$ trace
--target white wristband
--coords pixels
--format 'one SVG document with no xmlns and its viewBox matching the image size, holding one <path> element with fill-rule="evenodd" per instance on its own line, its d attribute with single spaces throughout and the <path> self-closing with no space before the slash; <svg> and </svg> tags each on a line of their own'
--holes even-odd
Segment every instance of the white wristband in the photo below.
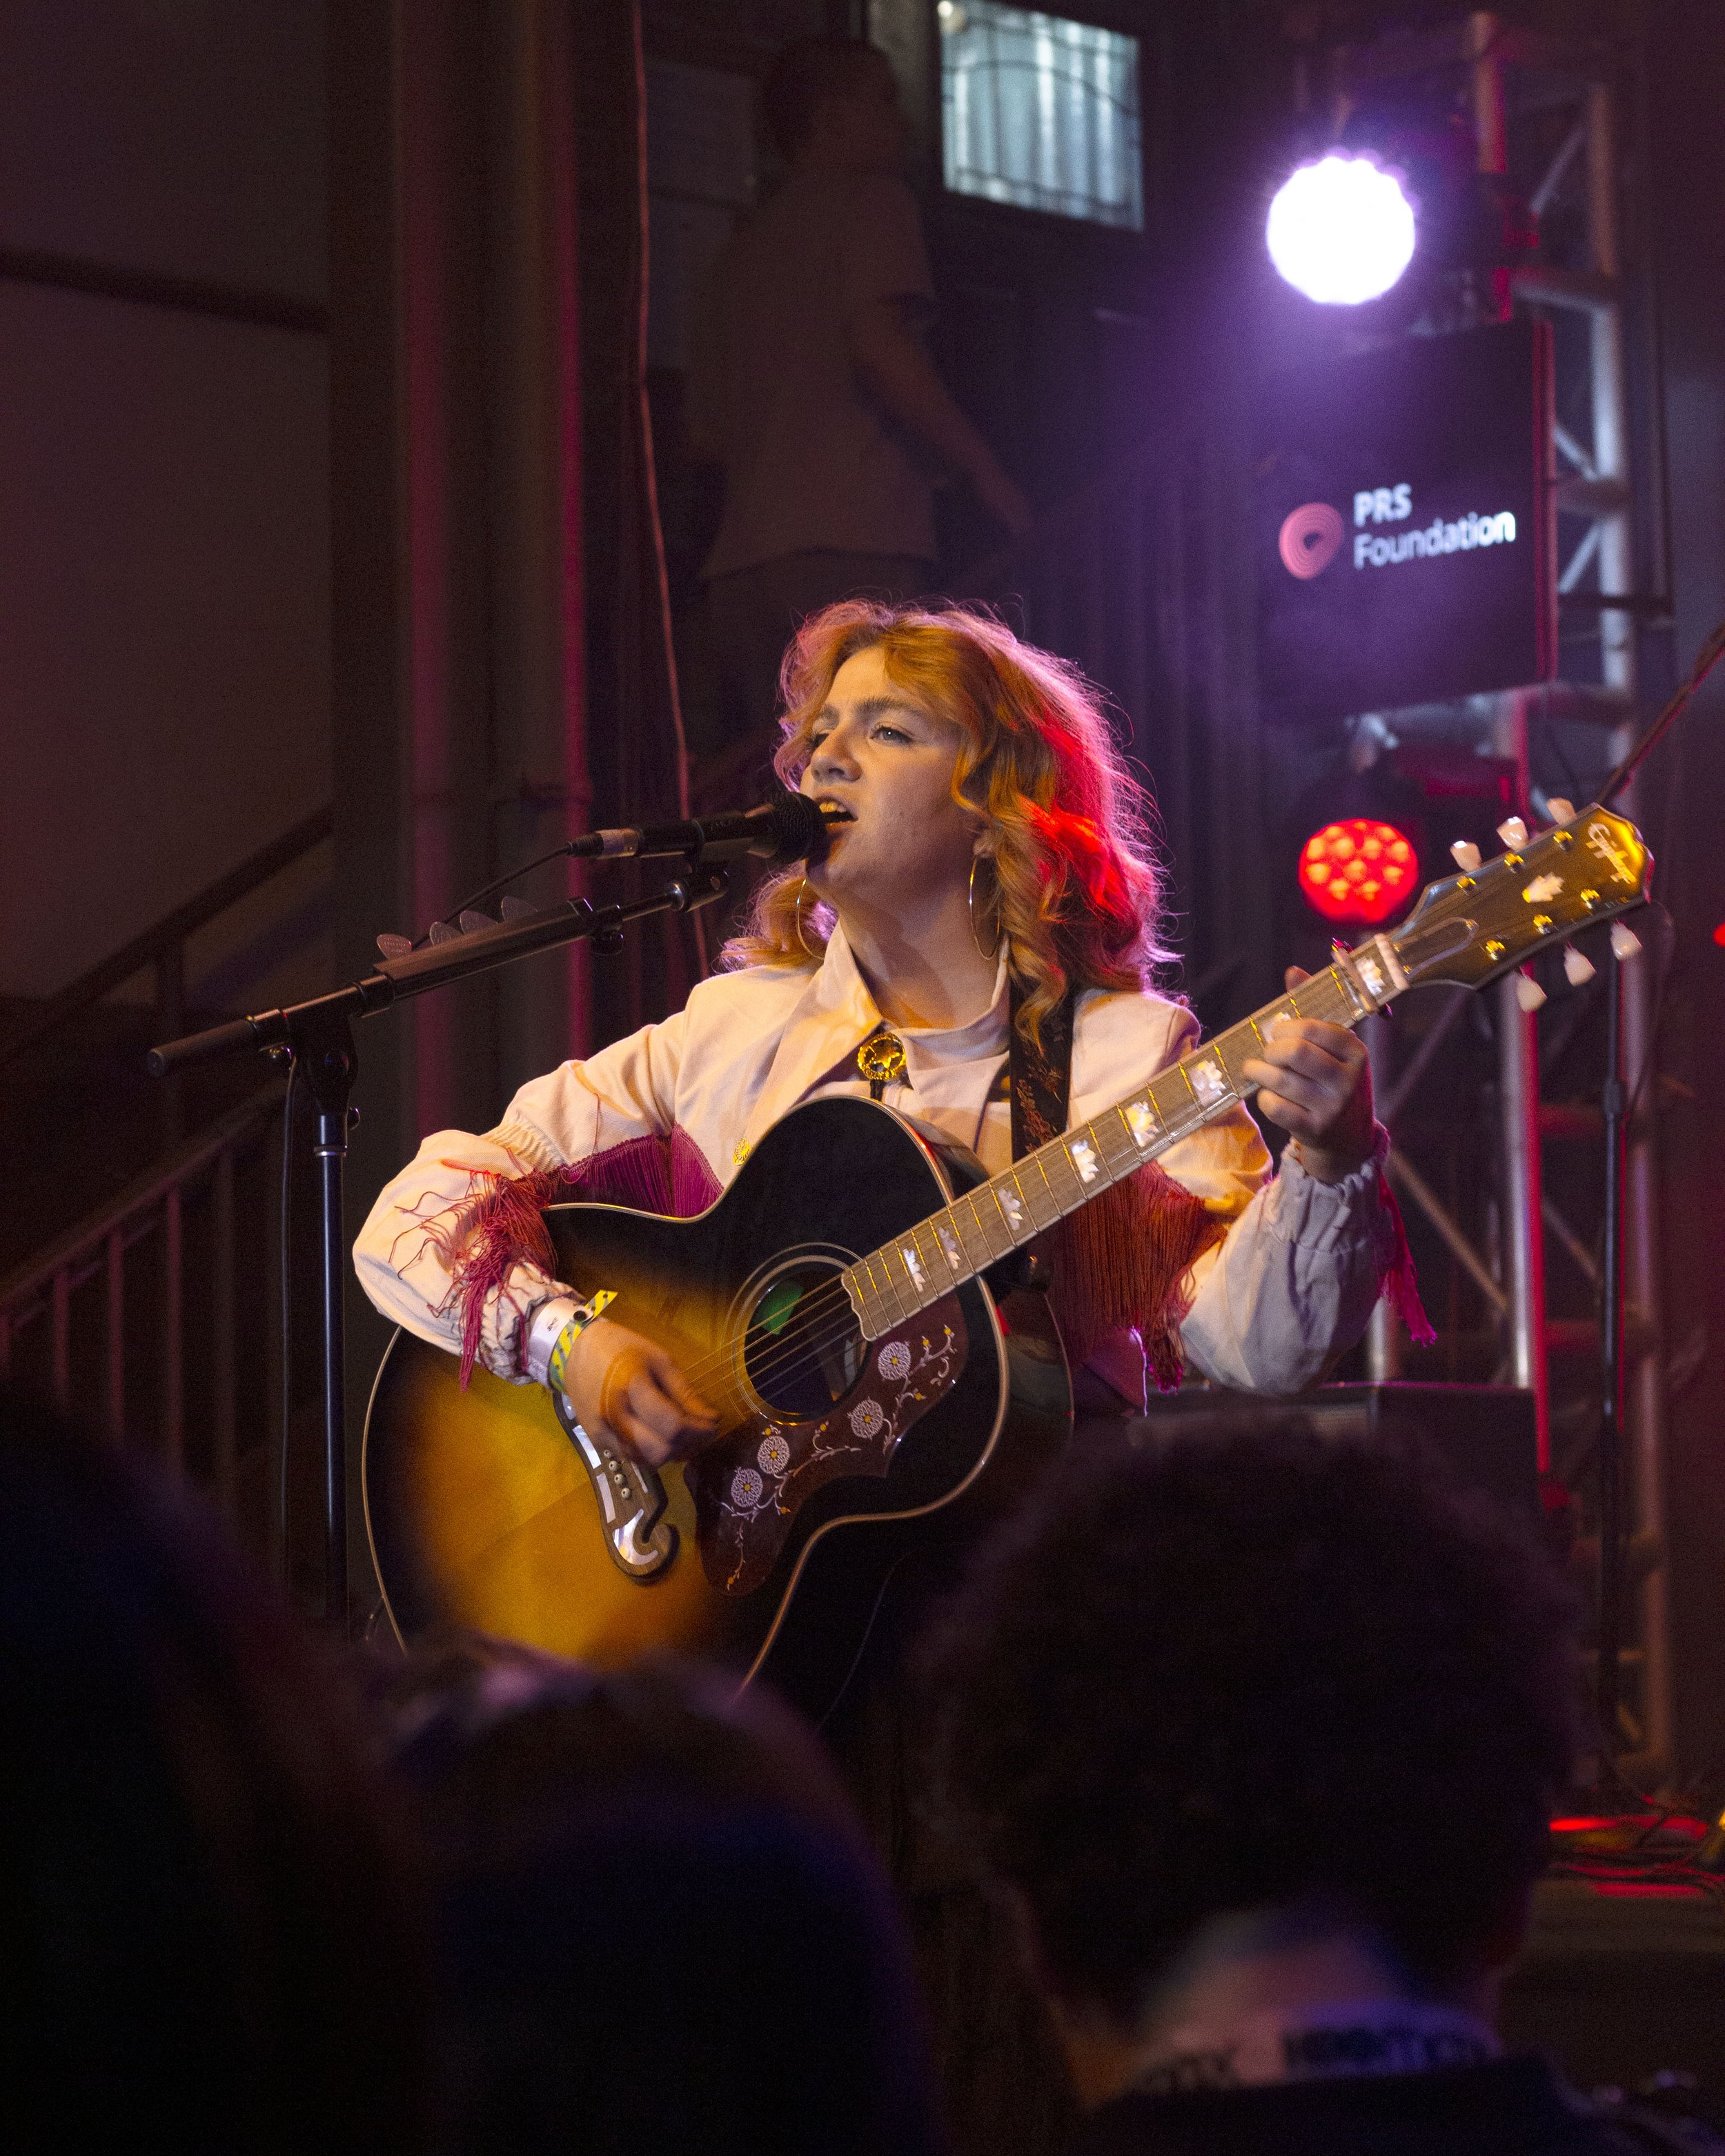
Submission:
<svg viewBox="0 0 1725 2156">
<path fill-rule="evenodd" d="M 538 1303 L 529 1316 L 521 1359 L 525 1374 L 532 1383 L 547 1383 L 551 1357 L 559 1338 L 572 1321 L 586 1314 L 587 1306 L 567 1293 L 549 1297 Z"/>
<path fill-rule="evenodd" d="M 547 1298 L 534 1307 L 528 1316 L 522 1358 L 524 1372 L 531 1381 L 561 1389 L 563 1377 L 562 1362 L 583 1332 L 618 1299 L 614 1291 L 602 1289 L 584 1302 L 566 1294 Z"/>
</svg>

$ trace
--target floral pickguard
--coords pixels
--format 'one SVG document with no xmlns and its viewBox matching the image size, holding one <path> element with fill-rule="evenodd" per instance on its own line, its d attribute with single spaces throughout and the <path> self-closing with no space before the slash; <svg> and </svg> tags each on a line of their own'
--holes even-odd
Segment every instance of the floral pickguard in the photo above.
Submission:
<svg viewBox="0 0 1725 2156">
<path fill-rule="evenodd" d="M 711 1585 L 731 1594 L 750 1594 L 770 1574 L 799 1507 L 817 1488 L 837 1476 L 885 1476 L 900 1438 L 955 1382 L 968 1357 L 968 1335 L 957 1298 L 942 1299 L 920 1315 L 917 1330 L 870 1344 L 864 1373 L 847 1398 L 817 1422 L 755 1419 L 706 1451 L 685 1470 L 694 1501 L 702 1565 Z"/>
</svg>

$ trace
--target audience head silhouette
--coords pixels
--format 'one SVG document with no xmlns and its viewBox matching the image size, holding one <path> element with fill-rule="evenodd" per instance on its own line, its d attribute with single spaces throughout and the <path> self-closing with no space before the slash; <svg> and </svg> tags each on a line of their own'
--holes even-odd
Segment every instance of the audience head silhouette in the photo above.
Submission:
<svg viewBox="0 0 1725 2156">
<path fill-rule="evenodd" d="M 454 2111 L 461 2148 L 524 2156 L 578 2146 L 588 2156 L 699 2149 L 706 2155 L 911 2155 L 932 2146 L 930 2106 L 906 1943 L 884 1879 L 813 1740 L 770 1702 L 694 1670 L 661 1663 L 604 1674 L 478 1642 L 434 1657 L 411 1673 L 396 1710 L 402 1770 L 420 1793 L 443 1882 L 443 1933 L 453 2007 Z"/>
<path fill-rule="evenodd" d="M 1426 2002 L 1439 2053 L 1447 2012 L 1489 2041 L 1492 1974 L 1519 1943 L 1530 1888 L 1547 1856 L 1548 1807 L 1567 1781 L 1575 1668 L 1568 1591 L 1511 1526 L 1383 1451 L 1320 1441 L 1292 1415 L 1281 1426 L 1110 1448 L 1087 1474 L 1065 1479 L 987 1552 L 966 1585 L 937 1651 L 944 1799 L 1019 1915 L 1085 2100 L 1101 2103 L 1140 2079 L 1171 2019 L 1191 2018 L 1194 1972 L 1204 1971 L 1209 2011 L 1276 1969 L 1298 1971 L 1302 1999 Z"/>
<path fill-rule="evenodd" d="M 0 1401 L 0 2142 L 11 2150 L 154 2146 L 184 2152 L 383 2152 L 424 2147 L 424 1964 L 409 1886 L 382 1789 L 367 1767 L 339 1680 L 198 1507 L 178 1491 L 90 1445 L 49 1410 L 8 1396 Z"/>
</svg>

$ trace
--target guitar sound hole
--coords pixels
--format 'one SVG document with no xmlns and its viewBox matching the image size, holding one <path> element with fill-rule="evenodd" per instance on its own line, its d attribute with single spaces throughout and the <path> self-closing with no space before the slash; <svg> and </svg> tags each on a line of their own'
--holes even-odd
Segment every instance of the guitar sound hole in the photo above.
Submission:
<svg viewBox="0 0 1725 2156">
<path fill-rule="evenodd" d="M 745 1341 L 743 1360 L 751 1385 L 773 1413 L 788 1420 L 819 1417 L 850 1390 L 863 1367 L 865 1344 L 850 1302 L 840 1284 L 837 1268 L 807 1262 L 775 1275 L 754 1304 Z"/>
</svg>

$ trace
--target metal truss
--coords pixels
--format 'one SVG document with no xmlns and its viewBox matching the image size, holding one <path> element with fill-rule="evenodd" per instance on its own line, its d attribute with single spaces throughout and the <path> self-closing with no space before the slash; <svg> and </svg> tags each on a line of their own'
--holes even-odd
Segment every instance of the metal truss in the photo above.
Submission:
<svg viewBox="0 0 1725 2156">
<path fill-rule="evenodd" d="M 1520 187 L 1548 235 L 1532 256 L 1515 266 L 1456 274 L 1458 305 L 1445 327 L 1531 312 L 1552 322 L 1557 379 L 1548 470 L 1559 541 L 1558 598 L 1567 617 L 1598 622 L 1597 663 L 1570 665 L 1582 677 L 1452 707 L 1451 726 L 1515 764 L 1529 824 L 1594 776 L 1553 768 L 1549 721 L 1584 721 L 1596 753 L 1572 760 L 1609 772 L 1629 751 L 1637 714 L 1637 619 L 1657 610 L 1637 580 L 1635 485 L 1662 486 L 1663 443 L 1634 441 L 1625 356 L 1625 195 L 1619 154 L 1629 117 L 1623 54 L 1599 44 L 1557 44 L 1476 13 L 1441 29 L 1392 36 L 1335 54 L 1334 82 L 1343 96 L 1416 83 L 1471 109 L 1481 171 Z M 1588 1375 L 1597 1335 L 1599 1271 L 1590 1221 L 1574 1218 L 1544 1189 L 1547 1151 L 1590 1144 L 1599 1163 L 1590 1185 L 1553 1158 L 1571 1190 L 1604 1189 L 1602 1124 L 1589 1106 L 1541 1101 L 1541 1020 L 1532 983 L 1514 975 L 1498 989 L 1496 1009 L 1498 1180 L 1491 1247 L 1482 1250 L 1399 1144 L 1389 1172 L 1404 1202 L 1424 1217 L 1480 1296 L 1500 1333 L 1497 1378 L 1531 1389 L 1538 1406 L 1542 1465 L 1585 1482 L 1598 1419 Z M 1672 1754 L 1665 1487 L 1666 1409 L 1660 1340 L 1653 961 L 1646 953 L 1621 971 L 1621 1059 L 1630 1098 L 1623 1208 L 1626 1553 L 1630 1573 L 1617 1727 L 1606 1739 L 1624 1770 L 1656 1780 L 1669 1773 Z M 1461 995 L 1440 1014 L 1401 1069 L 1389 1027 L 1375 1021 L 1370 1040 L 1384 1119 L 1394 1132 L 1399 1114 L 1462 1013 Z M 1368 1344 L 1370 1373 L 1389 1378 L 1400 1369 L 1401 1345 L 1389 1313 L 1380 1310 Z M 1569 1299 L 1584 1293 L 1594 1317 L 1558 1319 L 1549 1311 L 1545 1275 L 1548 1246 Z M 1565 1040 L 1589 1012 L 1565 1012 Z M 1640 821 L 1633 788 L 1619 806 Z M 1584 993 L 1604 1003 L 1603 978 Z M 1563 1043 L 1546 1040 L 1548 1066 Z"/>
</svg>

